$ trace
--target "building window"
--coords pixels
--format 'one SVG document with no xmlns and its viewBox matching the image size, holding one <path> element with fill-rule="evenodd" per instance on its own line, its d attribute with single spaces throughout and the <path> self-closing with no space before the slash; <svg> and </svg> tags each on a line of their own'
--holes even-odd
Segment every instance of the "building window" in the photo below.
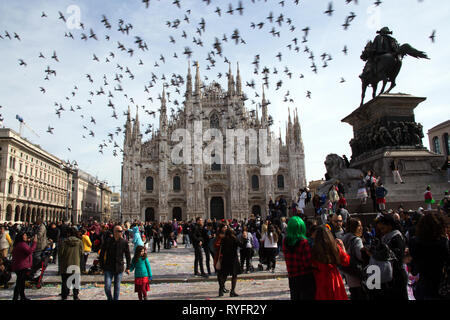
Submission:
<svg viewBox="0 0 450 320">
<path fill-rule="evenodd" d="M 259 179 L 257 175 L 253 175 L 251 179 L 252 189 L 255 190 L 259 190 Z"/>
<path fill-rule="evenodd" d="M 211 166 L 211 170 L 214 171 L 221 171 L 220 156 L 213 154 L 211 156 L 212 163 Z"/>
<path fill-rule="evenodd" d="M 445 150 L 445 152 L 447 156 L 450 155 L 450 142 L 449 135 L 448 133 L 444 133 L 443 138 L 443 142 Z"/>
<path fill-rule="evenodd" d="M 147 177 L 146 180 L 146 190 L 151 192 L 151 190 L 152 192 L 154 187 L 153 184 L 154 182 L 152 177 Z"/>
<path fill-rule="evenodd" d="M 284 176 L 282 175 L 278 175 L 277 177 L 277 181 L 278 189 L 284 189 Z"/>
<path fill-rule="evenodd" d="M 11 194 L 13 193 L 13 183 L 14 185 L 13 177 L 10 177 L 8 185 L 8 193 Z"/>
<path fill-rule="evenodd" d="M 180 191 L 181 189 L 181 180 L 179 176 L 175 176 L 173 179 L 173 190 L 176 191 Z"/>
<path fill-rule="evenodd" d="M 215 128 L 219 129 L 220 127 L 220 121 L 218 116 L 215 112 L 214 115 L 213 113 L 210 119 L 210 126 L 211 128 Z"/>
<path fill-rule="evenodd" d="M 434 152 L 438 154 L 441 154 L 440 142 L 438 137 L 434 137 L 433 140 L 433 144 Z"/>
</svg>

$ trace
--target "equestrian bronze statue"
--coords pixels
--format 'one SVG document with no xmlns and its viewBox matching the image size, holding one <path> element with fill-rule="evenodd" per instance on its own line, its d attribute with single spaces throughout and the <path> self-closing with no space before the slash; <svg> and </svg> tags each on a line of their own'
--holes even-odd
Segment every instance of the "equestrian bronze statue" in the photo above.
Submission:
<svg viewBox="0 0 450 320">
<path fill-rule="evenodd" d="M 391 83 L 389 88 L 385 93 L 389 93 L 396 85 L 395 79 L 398 75 L 402 65 L 402 58 L 407 55 L 417 58 L 422 58 L 429 59 L 425 53 L 414 48 L 408 44 L 399 45 L 395 38 L 391 37 L 392 32 L 388 27 L 384 27 L 379 31 L 377 31 L 377 35 L 373 41 L 368 42 L 360 58 L 367 62 L 360 77 L 362 82 L 362 89 L 361 106 L 363 103 L 366 90 L 369 85 L 373 87 L 373 98 L 377 97 L 376 93 L 378 84 L 381 80 L 383 84 L 380 94 L 384 94 L 387 82 Z"/>
</svg>

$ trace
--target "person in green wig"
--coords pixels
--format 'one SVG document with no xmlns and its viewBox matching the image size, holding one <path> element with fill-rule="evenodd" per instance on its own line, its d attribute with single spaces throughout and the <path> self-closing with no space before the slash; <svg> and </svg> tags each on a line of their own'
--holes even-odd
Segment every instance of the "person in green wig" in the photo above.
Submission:
<svg viewBox="0 0 450 320">
<path fill-rule="evenodd" d="M 289 219 L 287 230 L 287 235 L 283 242 L 283 252 L 288 273 L 291 298 L 291 300 L 314 300 L 315 292 L 315 282 L 311 262 L 311 249 L 306 234 L 306 226 L 303 220 L 299 216 L 295 216 Z"/>
</svg>

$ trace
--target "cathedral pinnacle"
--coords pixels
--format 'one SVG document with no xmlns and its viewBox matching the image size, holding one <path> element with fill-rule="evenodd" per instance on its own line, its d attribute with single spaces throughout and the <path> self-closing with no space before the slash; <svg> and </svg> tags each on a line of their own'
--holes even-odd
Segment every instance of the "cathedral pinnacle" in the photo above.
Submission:
<svg viewBox="0 0 450 320">
<path fill-rule="evenodd" d="M 242 94 L 242 86 L 239 67 L 239 61 L 237 64 L 237 68 L 236 85 L 236 91 L 237 95 L 241 96 Z"/>
<path fill-rule="evenodd" d="M 188 73 L 187 77 L 186 94 L 186 98 L 191 97 L 192 93 L 192 77 L 191 73 L 190 60 L 188 63 Z"/>
</svg>

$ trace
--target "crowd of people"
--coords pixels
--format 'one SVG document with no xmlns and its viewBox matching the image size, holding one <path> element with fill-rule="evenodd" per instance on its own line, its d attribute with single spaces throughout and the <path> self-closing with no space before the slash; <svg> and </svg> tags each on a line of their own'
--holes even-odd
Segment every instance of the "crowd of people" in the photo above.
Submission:
<svg viewBox="0 0 450 320">
<path fill-rule="evenodd" d="M 279 254 L 283 257 L 288 273 L 290 293 L 293 300 L 361 300 L 408 299 L 408 287 L 412 288 L 415 299 L 437 299 L 448 298 L 449 282 L 449 238 L 448 211 L 441 210 L 436 213 L 420 208 L 416 212 L 402 210 L 381 210 L 374 223 L 366 226 L 346 210 L 345 191 L 338 183 L 330 189 L 331 196 L 339 195 L 339 200 L 329 202 L 319 216 L 306 217 L 303 210 L 309 202 L 316 208 L 318 195 L 311 197 L 308 189 L 300 189 L 298 200 L 289 207 L 283 197 L 270 202 L 267 218 L 252 214 L 245 220 L 222 220 L 197 218 L 193 221 L 141 222 L 137 221 L 120 224 L 91 221 L 74 226 L 65 222 L 49 223 L 38 220 L 32 224 L 5 224 L 0 227 L 0 284 L 6 287 L 12 272 L 17 273 L 13 299 L 27 300 L 24 284 L 32 279 L 44 258 L 48 256 L 47 263 L 58 263 L 58 273 L 61 277 L 61 299 L 67 299 L 69 295 L 67 280 L 74 271 L 72 266 L 78 266 L 81 274 L 104 274 L 105 294 L 108 300 L 118 300 L 120 296 L 120 286 L 123 273 L 135 272 L 135 289 L 140 299 L 146 300 L 153 275 L 147 253 L 158 254 L 162 250 L 170 250 L 181 245 L 194 251 L 194 275 L 207 278 L 214 274 L 217 278 L 220 297 L 229 292 L 231 297 L 239 296 L 236 290 L 237 278 L 239 274 L 266 270 L 274 274 Z M 370 287 L 370 266 L 380 267 L 380 286 Z M 438 206 L 448 207 L 448 192 Z M 79 300 L 79 289 L 73 287 L 73 299 Z M 96 255 L 92 265 L 86 265 L 90 254 Z M 230 275 L 231 281 L 231 290 L 226 289 L 225 284 Z M 114 292 L 110 291 L 114 280 Z M 288 209 L 293 211 L 288 218 Z M 345 283 L 351 295 L 347 294 Z M 253 263 L 256 257 L 257 268 Z"/>
</svg>

